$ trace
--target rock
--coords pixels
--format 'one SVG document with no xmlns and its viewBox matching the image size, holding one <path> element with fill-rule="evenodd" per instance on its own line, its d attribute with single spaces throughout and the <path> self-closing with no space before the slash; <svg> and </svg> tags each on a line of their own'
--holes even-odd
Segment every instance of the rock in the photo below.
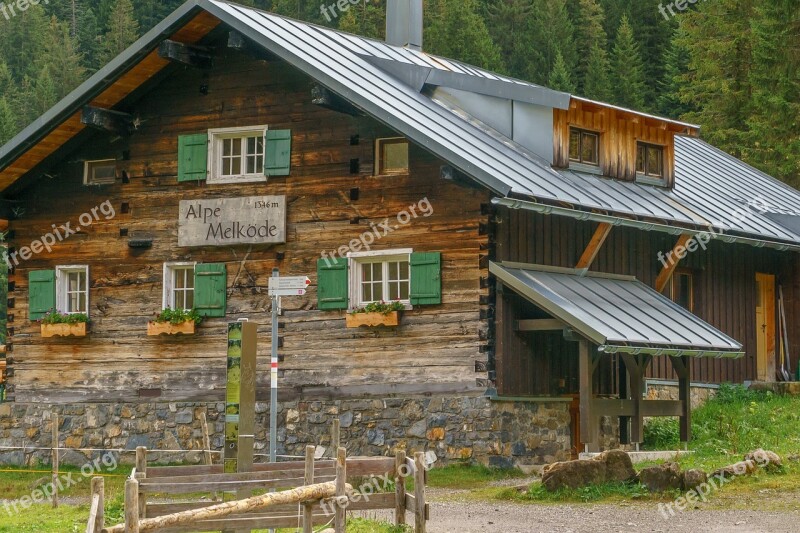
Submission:
<svg viewBox="0 0 800 533">
<path fill-rule="evenodd" d="M 175 422 L 178 424 L 189 424 L 193 422 L 194 418 L 194 414 L 190 409 L 186 409 L 179 412 L 175 415 Z"/>
<path fill-rule="evenodd" d="M 707 482 L 708 476 L 704 471 L 697 469 L 688 469 L 683 474 L 683 491 L 689 491 L 694 490 L 698 487 Z"/>
<path fill-rule="evenodd" d="M 409 427 L 406 433 L 409 437 L 426 438 L 426 420 L 420 420 Z"/>
<path fill-rule="evenodd" d="M 792 462 L 796 462 L 800 461 L 800 454 L 790 454 L 792 455 L 787 456 L 787 460 Z"/>
<path fill-rule="evenodd" d="M 298 410 L 294 409 L 288 409 L 286 415 L 286 420 L 287 424 L 295 423 L 299 422 L 300 418 L 300 414 Z"/>
<path fill-rule="evenodd" d="M 610 481 L 625 482 L 630 481 L 636 478 L 636 472 L 634 468 L 630 457 L 626 452 L 619 450 L 608 450 L 591 459 L 605 463 L 606 467 L 606 481 Z"/>
<path fill-rule="evenodd" d="M 570 488 L 574 489 L 590 485 L 600 484 L 606 481 L 606 466 L 605 462 L 589 459 L 554 463 L 549 465 L 543 470 L 542 477 L 542 484 L 549 491 L 553 492 L 563 488 Z"/>
<path fill-rule="evenodd" d="M 679 466 L 671 461 L 660 465 L 645 468 L 639 472 L 638 478 L 640 483 L 648 488 L 649 492 L 662 492 L 673 489 L 681 489 L 683 477 Z"/>
<path fill-rule="evenodd" d="M 768 471 L 773 471 L 781 469 L 782 465 L 782 459 L 775 453 L 760 448 L 747 454 L 744 458 L 745 461 L 750 461 L 755 462 L 756 466 L 765 468 Z"/>
<path fill-rule="evenodd" d="M 730 479 L 737 476 L 749 475 L 755 472 L 757 468 L 755 461 L 741 461 L 734 464 L 715 470 L 709 477 L 723 477 L 726 479 Z"/>
<path fill-rule="evenodd" d="M 340 428 L 348 428 L 352 426 L 353 422 L 353 415 L 352 411 L 348 411 L 343 413 L 339 416 L 340 422 Z"/>
</svg>

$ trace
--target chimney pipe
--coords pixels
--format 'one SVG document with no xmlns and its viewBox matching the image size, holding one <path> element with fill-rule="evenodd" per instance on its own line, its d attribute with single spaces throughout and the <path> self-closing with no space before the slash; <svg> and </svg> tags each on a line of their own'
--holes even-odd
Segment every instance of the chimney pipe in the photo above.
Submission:
<svg viewBox="0 0 800 533">
<path fill-rule="evenodd" d="M 386 36 L 386 42 L 391 45 L 407 47 L 418 51 L 422 51 L 423 37 L 423 0 L 388 0 L 387 5 Z"/>
</svg>

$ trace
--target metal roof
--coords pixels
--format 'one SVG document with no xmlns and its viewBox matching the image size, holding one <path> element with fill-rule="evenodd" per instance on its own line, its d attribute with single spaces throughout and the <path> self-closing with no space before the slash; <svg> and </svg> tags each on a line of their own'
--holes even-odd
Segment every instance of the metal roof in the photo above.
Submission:
<svg viewBox="0 0 800 533">
<path fill-rule="evenodd" d="M 674 191 L 650 185 L 618 181 L 586 173 L 551 168 L 548 161 L 458 109 L 447 107 L 419 90 L 427 83 L 438 83 L 471 91 L 563 106 L 565 94 L 448 59 L 311 24 L 219 0 L 190 0 L 106 67 L 97 73 L 46 114 L 0 149 L 0 172 L 58 124 L 90 101 L 93 95 L 116 82 L 129 66 L 137 62 L 202 8 L 261 46 L 290 63 L 370 115 L 438 156 L 501 196 L 527 197 L 535 202 L 595 211 L 702 230 L 714 227 L 717 231 L 780 243 L 800 243 L 795 223 L 786 224 L 751 207 L 765 205 L 772 211 L 787 215 L 800 215 L 800 193 L 698 139 L 676 136 L 676 175 Z"/>
<path fill-rule="evenodd" d="M 490 263 L 490 272 L 510 288 L 606 352 L 622 352 L 696 356 L 739 357 L 743 355 L 741 344 L 633 277 L 591 273 L 575 270 L 514 263 Z"/>
</svg>

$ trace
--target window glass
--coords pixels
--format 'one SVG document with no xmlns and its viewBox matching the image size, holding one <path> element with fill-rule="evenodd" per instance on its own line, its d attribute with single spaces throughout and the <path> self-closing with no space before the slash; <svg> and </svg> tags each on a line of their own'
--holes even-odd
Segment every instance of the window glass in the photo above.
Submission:
<svg viewBox="0 0 800 533">
<path fill-rule="evenodd" d="M 570 128 L 570 134 L 569 157 L 571 161 L 580 161 L 581 149 L 580 143 L 581 141 L 581 136 L 580 131 L 574 128 Z"/>
<path fill-rule="evenodd" d="M 672 300 L 679 305 L 689 311 L 693 311 L 693 275 L 689 272 L 676 272 L 672 278 Z"/>
<path fill-rule="evenodd" d="M 194 267 L 188 266 L 176 266 L 170 268 L 172 275 L 172 287 L 170 300 L 168 303 L 171 308 L 176 309 L 191 310 L 194 306 Z"/>
<path fill-rule="evenodd" d="M 399 258 L 395 256 L 384 261 L 374 258 L 370 258 L 369 262 L 359 262 L 357 267 L 360 271 L 360 291 L 359 300 L 355 305 L 363 305 L 368 303 L 384 301 L 401 301 L 408 302 L 410 298 L 410 269 L 408 257 Z"/>
<path fill-rule="evenodd" d="M 569 157 L 571 161 L 595 166 L 599 164 L 599 134 L 582 130 L 575 128 L 570 128 L 570 136 Z"/>
<path fill-rule="evenodd" d="M 379 147 L 378 153 L 379 161 L 379 174 L 390 173 L 404 172 L 409 169 L 409 147 L 408 142 L 404 139 L 381 139 L 378 141 Z"/>
</svg>

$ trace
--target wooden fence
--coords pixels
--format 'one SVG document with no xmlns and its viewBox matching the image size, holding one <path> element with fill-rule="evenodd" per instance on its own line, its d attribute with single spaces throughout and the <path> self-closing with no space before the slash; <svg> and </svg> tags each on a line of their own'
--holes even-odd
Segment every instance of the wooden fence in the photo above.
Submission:
<svg viewBox="0 0 800 533">
<path fill-rule="evenodd" d="M 315 460 L 315 446 L 307 446 L 305 461 L 259 464 L 253 464 L 251 472 L 225 474 L 222 465 L 147 467 L 146 448 L 137 448 L 136 466 L 125 487 L 125 523 L 111 527 L 104 526 L 102 480 L 92 482 L 92 509 L 85 533 L 139 533 L 150 532 L 169 533 L 211 531 L 248 531 L 256 529 L 301 528 L 304 533 L 311 533 L 314 526 L 332 524 L 336 533 L 345 533 L 347 511 L 394 510 L 396 525 L 406 524 L 406 512 L 413 512 L 415 532 L 425 533 L 430 508 L 425 501 L 426 474 L 423 453 L 417 453 L 412 461 L 402 450 L 393 457 L 346 457 L 346 449 L 339 448 L 336 460 Z M 221 503 L 199 500 L 198 495 L 208 496 L 214 493 L 235 493 L 237 500 Z M 177 502 L 155 501 L 154 496 L 182 496 L 186 500 Z M 394 492 L 380 492 L 387 477 L 394 482 Z M 409 475 L 414 477 L 414 495 L 406 492 L 406 479 Z M 253 491 L 263 492 L 267 490 L 281 491 L 253 497 Z M 345 483 L 349 480 L 361 480 L 361 485 L 353 487 Z"/>
</svg>

